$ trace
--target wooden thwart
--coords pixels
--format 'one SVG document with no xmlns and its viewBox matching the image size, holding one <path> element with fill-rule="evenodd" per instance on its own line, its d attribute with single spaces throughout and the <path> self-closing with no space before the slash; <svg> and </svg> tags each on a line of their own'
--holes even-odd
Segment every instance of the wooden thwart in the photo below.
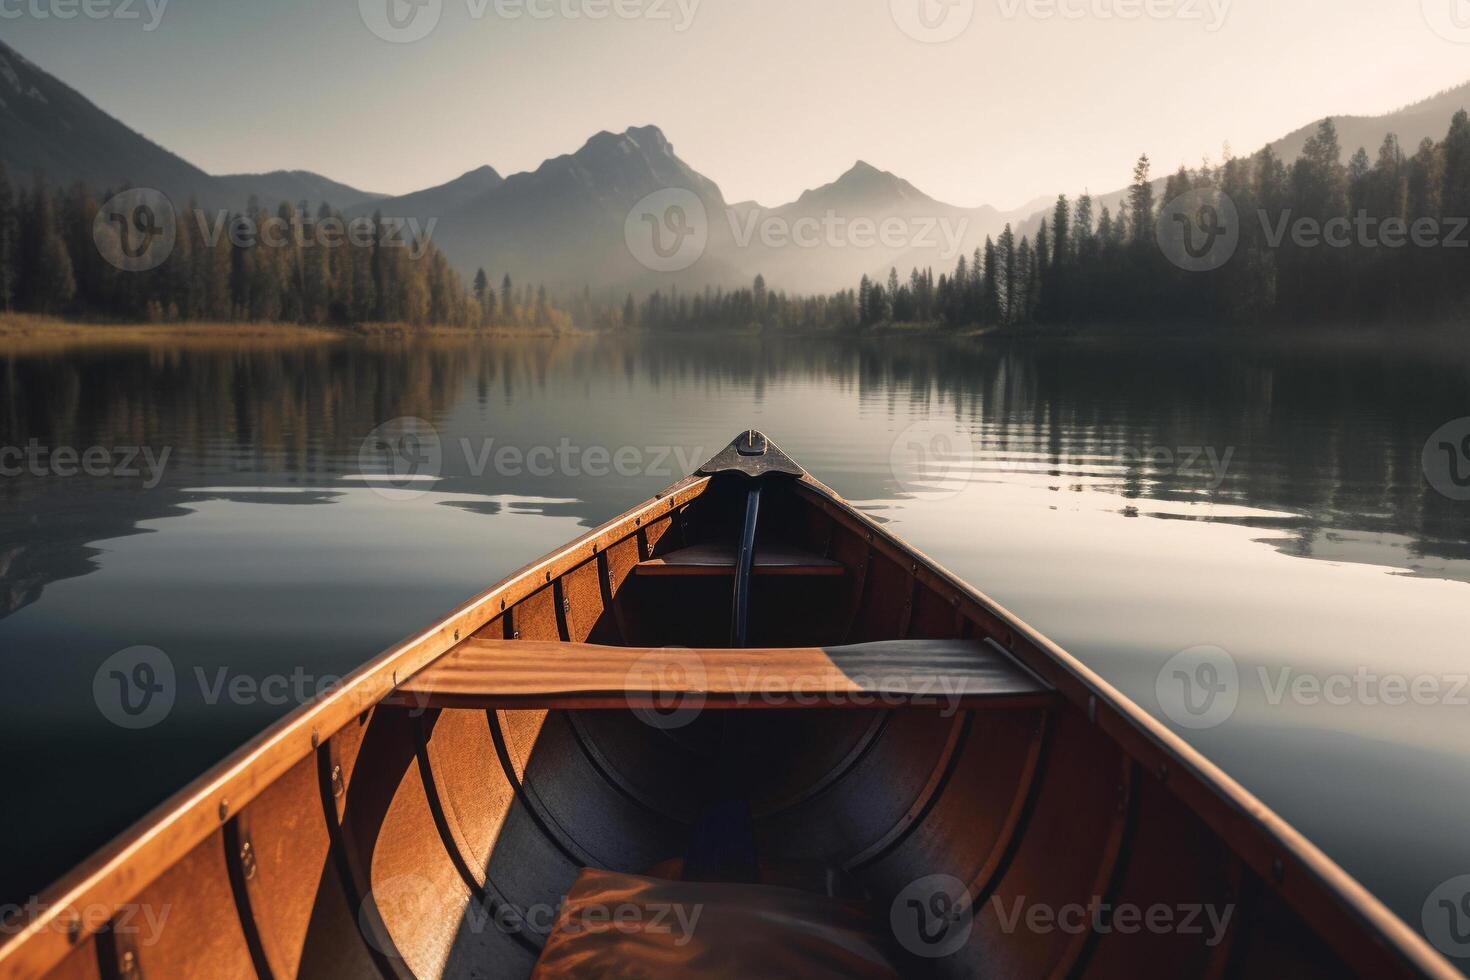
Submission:
<svg viewBox="0 0 1470 980">
<path fill-rule="evenodd" d="M 592 708 L 703 706 L 712 708 L 875 707 L 938 707 L 956 710 L 986 707 L 1027 707 L 1048 704 L 1054 696 L 1050 688 L 998 648 L 973 640 L 888 641 L 837 647 L 706 649 L 611 647 L 575 643 L 471 638 L 400 686 L 385 703 L 423 708 Z"/>
<path fill-rule="evenodd" d="M 689 547 L 641 562 L 636 567 L 637 574 L 672 576 L 732 576 L 736 570 L 737 552 L 735 545 L 706 544 Z M 846 573 L 844 566 L 839 562 L 792 548 L 759 544 L 756 549 L 751 573 L 758 576 L 840 576 Z"/>
</svg>

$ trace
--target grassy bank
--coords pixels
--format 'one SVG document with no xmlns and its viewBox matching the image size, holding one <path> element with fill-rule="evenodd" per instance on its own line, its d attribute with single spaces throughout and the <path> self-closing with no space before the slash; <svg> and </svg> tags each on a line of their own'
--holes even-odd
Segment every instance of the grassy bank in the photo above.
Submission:
<svg viewBox="0 0 1470 980">
<path fill-rule="evenodd" d="M 0 314 L 0 350 L 26 350 L 53 347 L 177 344 L 201 346 L 278 345 L 288 343 L 326 343 L 373 339 L 464 338 L 553 336 L 553 332 L 509 327 L 493 327 L 480 330 L 446 327 L 426 327 L 389 323 L 358 324 L 341 327 L 275 322 L 187 322 L 139 323 L 87 322 L 24 314 Z"/>
</svg>

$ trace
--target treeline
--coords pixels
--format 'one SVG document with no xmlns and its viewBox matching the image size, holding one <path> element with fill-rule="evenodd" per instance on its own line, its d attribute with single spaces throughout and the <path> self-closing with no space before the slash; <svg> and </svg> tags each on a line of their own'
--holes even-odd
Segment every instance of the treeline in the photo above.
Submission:
<svg viewBox="0 0 1470 980">
<path fill-rule="evenodd" d="M 936 280 L 932 270 L 913 270 L 905 282 L 892 270 L 886 284 L 863 279 L 857 294 L 859 324 L 919 321 L 959 326 L 1102 321 L 1252 323 L 1440 322 L 1465 316 L 1470 304 L 1470 119 L 1464 110 L 1456 114 L 1444 141 L 1424 140 L 1409 153 L 1389 134 L 1373 158 L 1361 147 L 1346 164 L 1334 122 L 1324 119 L 1296 161 L 1288 164 L 1267 147 L 1252 156 L 1175 172 L 1157 201 L 1147 155 L 1139 158 L 1123 206 L 1115 213 L 1083 194 L 1075 203 L 1062 196 L 1031 238 L 1009 227 Z M 1173 235 L 1207 257 L 1214 249 L 1218 266 L 1201 271 L 1176 264 L 1159 239 Z"/>
<path fill-rule="evenodd" d="M 830 297 L 793 297 L 784 292 L 769 290 L 763 276 L 757 275 L 749 288 L 730 290 L 711 288 L 690 294 L 673 290 L 667 296 L 657 290 L 639 303 L 630 293 L 620 309 L 604 309 L 593 314 L 593 326 L 600 328 L 626 328 L 659 331 L 742 331 L 754 329 L 794 332 L 853 328 L 857 326 L 854 295 L 850 290 Z"/>
<path fill-rule="evenodd" d="M 1103 322 L 1317 323 L 1442 321 L 1465 318 L 1470 303 L 1470 118 L 1462 109 L 1442 141 L 1424 140 L 1410 152 L 1388 135 L 1373 157 L 1362 147 L 1346 162 L 1333 121 L 1323 121 L 1296 161 L 1287 164 L 1268 147 L 1250 156 L 1175 172 L 1157 195 L 1147 155 L 1137 161 L 1129 190 L 1116 212 L 1085 194 L 1073 202 L 1063 195 L 1031 235 L 1008 226 L 946 272 L 914 268 L 828 296 L 804 297 L 768 289 L 761 276 L 749 287 L 593 299 L 590 288 L 556 302 L 545 289 L 502 279 L 498 288 L 481 269 L 468 289 L 427 236 L 404 236 L 375 215 L 365 235 L 324 246 L 324 229 L 345 219 L 324 205 L 309 222 L 305 205 L 282 204 L 274 213 L 255 205 L 217 221 L 199 221 L 194 207 L 179 215 L 176 243 L 164 263 L 146 272 L 124 272 L 104 258 L 93 237 L 98 201 L 82 184 L 60 191 L 40 182 L 17 193 L 0 165 L 0 310 L 147 320 L 354 322 L 550 329 L 684 331 L 858 331 L 892 323 L 934 324 L 953 328 Z M 272 223 L 304 229 L 284 244 L 237 242 L 227 229 Z M 1206 271 L 1191 271 L 1172 250 L 1183 241 L 1190 259 L 1223 247 Z M 1160 230 L 1179 239 L 1162 248 Z"/>
<path fill-rule="evenodd" d="M 889 324 L 932 324 L 953 328 L 1101 322 L 1257 324 L 1442 323 L 1470 316 L 1470 117 L 1461 110 L 1442 141 L 1424 140 L 1410 153 L 1390 134 L 1372 155 L 1360 147 L 1345 164 L 1336 126 L 1323 120 L 1297 160 L 1285 163 L 1268 146 L 1250 157 L 1230 157 L 1220 164 L 1178 169 L 1157 194 L 1148 156 L 1140 156 L 1122 204 L 1116 211 L 1085 194 L 1073 202 L 1063 195 L 1030 235 L 1008 226 L 946 272 L 914 268 L 905 279 L 894 268 L 884 281 L 864 276 L 856 289 L 813 300 L 769 293 L 759 279 L 753 289 L 693 296 L 653 294 L 639 304 L 629 298 L 620 317 L 604 310 L 604 320 L 649 329 L 861 330 Z M 1204 269 L 1180 266 L 1178 248 L 1187 239 L 1191 252 L 1213 259 Z"/>
<path fill-rule="evenodd" d="M 555 327 L 567 318 L 548 301 L 544 290 L 516 289 L 507 276 L 496 293 L 482 273 L 468 290 L 441 251 L 427 238 L 382 217 L 349 219 L 323 204 L 311 218 L 307 204 L 282 203 L 273 213 L 252 200 L 244 211 L 205 213 L 192 203 L 173 217 L 174 244 L 156 267 L 135 271 L 108 259 L 93 232 L 101 204 L 114 196 L 109 190 L 99 197 L 81 183 L 62 190 L 37 179 L 31 188 L 17 190 L 0 164 L 0 311 L 140 321 L 272 321 L 314 324 L 385 323 L 474 327 L 510 324 Z M 142 245 L 158 226 L 159 216 L 151 215 L 152 228 L 126 230 Z"/>
</svg>

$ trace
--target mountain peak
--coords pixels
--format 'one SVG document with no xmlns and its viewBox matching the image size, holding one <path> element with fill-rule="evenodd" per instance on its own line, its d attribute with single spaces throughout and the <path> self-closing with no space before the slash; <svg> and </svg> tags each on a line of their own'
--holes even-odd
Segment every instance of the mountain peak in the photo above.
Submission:
<svg viewBox="0 0 1470 980">
<path fill-rule="evenodd" d="M 716 206 L 723 207 L 723 201 L 716 186 L 679 159 L 660 128 L 650 125 L 629 128 L 621 133 L 602 131 L 593 136 L 576 152 L 547 160 L 534 173 L 517 175 L 508 180 L 522 193 L 536 193 L 529 188 L 556 186 L 560 195 L 587 195 L 625 207 L 651 192 L 670 187 L 681 187 L 695 192 Z"/>
<path fill-rule="evenodd" d="M 897 193 L 903 196 L 917 195 L 919 192 L 906 181 L 890 172 L 881 170 L 863 160 L 859 160 L 831 186 L 853 187 L 871 190 L 884 190 Z"/>
<path fill-rule="evenodd" d="M 631 127 L 619 134 L 604 130 L 596 134 L 588 140 L 575 156 L 612 152 L 619 152 L 623 154 L 641 153 L 647 155 L 673 156 L 673 149 L 661 129 L 653 125 L 638 127 Z"/>
<path fill-rule="evenodd" d="M 875 207 L 929 205 L 937 203 L 905 180 L 890 172 L 881 170 L 863 160 L 857 160 L 853 166 L 833 182 L 804 193 L 796 203 L 804 207 L 849 208 L 857 207 L 868 209 Z"/>
<path fill-rule="evenodd" d="M 441 187 L 464 186 L 483 188 L 491 188 L 503 183 L 503 176 L 491 165 L 485 164 L 466 172 L 453 180 L 446 183 Z"/>
</svg>

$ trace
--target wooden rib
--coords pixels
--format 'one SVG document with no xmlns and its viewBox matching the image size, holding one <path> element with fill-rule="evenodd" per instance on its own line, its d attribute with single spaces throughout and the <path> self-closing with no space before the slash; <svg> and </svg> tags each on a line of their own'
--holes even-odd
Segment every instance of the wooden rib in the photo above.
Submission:
<svg viewBox="0 0 1470 980">
<path fill-rule="evenodd" d="M 130 955 L 137 974 L 143 977 L 208 977 L 212 980 L 253 980 L 257 975 L 231 887 L 223 840 L 222 827 L 200 843 L 138 894 L 138 905 L 144 909 L 166 910 L 166 920 L 151 944 L 142 944 L 137 935 L 117 935 L 118 952 L 124 956 Z M 119 960 L 117 972 L 126 976 Z"/>
<path fill-rule="evenodd" d="M 562 610 L 566 630 L 564 639 L 574 642 L 593 642 L 606 643 L 617 640 L 615 627 L 611 629 L 603 587 L 600 562 L 589 560 L 561 577 L 559 604 Z"/>
<path fill-rule="evenodd" d="M 1249 923 L 1254 921 L 1254 903 L 1257 880 L 1245 872 L 1243 863 L 1235 860 L 1231 864 L 1230 875 L 1236 911 L 1222 941 L 1213 948 L 1203 980 L 1224 980 L 1234 959 L 1239 937 L 1249 928 Z"/>
<path fill-rule="evenodd" d="M 369 940 L 361 917 L 365 914 L 376 917 L 376 911 L 364 907 L 362 892 L 353 871 L 353 861 L 348 850 L 341 824 L 344 804 L 336 795 L 331 774 L 337 763 L 332 744 L 343 739 L 340 735 L 331 742 L 321 745 L 316 754 L 318 781 L 322 810 L 330 841 L 331 863 L 337 876 L 339 885 L 350 909 L 358 911 L 356 926 L 361 945 L 381 980 L 404 980 L 400 960 L 391 959 Z"/>
<path fill-rule="evenodd" d="M 896 636 L 907 638 L 911 635 L 910 631 L 914 616 L 914 610 L 920 586 L 917 576 L 917 565 L 911 569 L 907 590 L 907 594 L 902 609 Z"/>
<path fill-rule="evenodd" d="M 841 862 L 841 867 L 848 871 L 854 871 L 879 860 L 902 844 L 933 807 L 948 784 L 971 730 L 973 714 L 965 711 L 956 719 L 942 752 L 932 767 L 929 779 L 909 807 L 885 834 Z"/>
<path fill-rule="evenodd" d="M 239 817 L 228 821 L 223 829 L 222 838 L 227 873 L 239 920 L 252 963 L 259 980 L 274 980 L 274 975 L 261 940 L 260 930 L 254 914 L 241 857 L 242 841 L 239 830 Z"/>
<path fill-rule="evenodd" d="M 841 633 L 844 640 L 851 640 L 859 615 L 867 596 L 867 585 L 868 573 L 876 557 L 869 547 L 864 550 L 864 556 L 856 571 L 849 608 L 845 617 L 845 625 Z"/>
<path fill-rule="evenodd" d="M 445 849 L 468 889 L 479 897 L 487 898 L 493 890 L 486 881 L 481 881 L 468 864 L 465 851 L 450 826 L 439 790 L 439 785 L 428 755 L 428 741 L 437 723 L 439 712 L 428 712 L 414 721 L 414 748 L 426 801 L 434 823 L 443 841 Z"/>
<path fill-rule="evenodd" d="M 651 706 L 672 696 L 700 699 L 709 707 L 791 707 L 811 698 L 831 706 L 871 708 L 876 704 L 936 706 L 1045 704 L 1051 695 L 1035 678 L 983 644 L 967 641 L 914 641 L 829 648 L 714 649 L 698 650 L 617 647 L 533 641 L 499 641 L 470 638 L 439 662 L 405 682 L 385 703 L 418 708 L 483 708 L 508 705 L 523 707 Z"/>
<path fill-rule="evenodd" d="M 977 908 L 983 905 L 997 888 L 1020 846 L 1030 817 L 1034 810 L 1044 779 L 1053 730 L 1053 714 L 1047 711 L 1037 721 L 1037 729 L 1008 810 L 986 861 L 971 877 L 967 889 L 972 898 L 972 907 Z"/>
<path fill-rule="evenodd" d="M 614 638 L 619 645 L 627 642 L 628 636 L 621 606 L 614 592 L 606 553 L 600 553 L 596 559 L 598 582 L 604 607 L 611 616 L 611 622 L 616 634 Z"/>
<path fill-rule="evenodd" d="M 536 955 L 505 930 L 488 926 L 484 906 L 474 907 L 476 891 L 467 886 L 435 823 L 416 756 L 415 719 L 402 712 L 379 711 L 363 745 L 364 761 L 351 798 L 344 827 L 365 895 L 364 914 L 371 908 L 385 931 L 381 934 L 408 972 L 418 977 L 468 978 L 484 970 L 516 976 L 529 971 Z"/>
<path fill-rule="evenodd" d="M 517 800 L 539 831 L 573 867 L 584 867 L 595 866 L 596 860 L 561 828 L 529 790 L 516 770 L 497 712 L 493 709 L 486 712 L 497 757 L 505 777 L 510 784 Z"/>
<path fill-rule="evenodd" d="M 1137 776 L 1136 765 L 1123 756 L 1120 776 L 1118 809 L 1106 844 L 1102 851 L 1090 895 L 1099 895 L 1110 908 L 1115 901 L 1122 873 L 1125 869 L 1128 847 L 1135 829 L 1137 816 L 1136 797 L 1133 790 Z M 1088 916 L 1088 929 L 1071 937 L 1060 959 L 1053 967 L 1050 973 L 1051 980 L 1059 980 L 1078 975 L 1100 936 L 1091 928 L 1095 920 Z"/>
<path fill-rule="evenodd" d="M 512 907 L 495 885 L 486 867 L 482 882 L 467 862 L 467 856 L 450 825 L 438 788 L 438 783 L 428 751 L 428 736 L 435 724 L 426 716 L 416 727 L 416 753 L 426 799 L 436 827 L 442 839 L 445 849 L 465 884 L 476 899 L 487 904 L 493 915 L 498 915 L 503 907 Z M 539 954 L 540 945 L 533 941 L 520 930 L 510 930 L 511 936 L 534 955 Z"/>
<path fill-rule="evenodd" d="M 1169 788 L 1236 852 L 1254 874 L 1269 878 L 1277 861 L 1282 865 L 1281 883 L 1276 886 L 1289 906 L 1346 961 L 1386 976 L 1416 976 L 1463 980 L 1458 971 L 1419 935 L 1298 831 L 1207 758 L 1098 674 L 995 601 L 916 549 L 902 543 L 871 518 L 848 505 L 836 492 L 808 474 L 796 482 L 795 492 L 857 535 L 866 536 L 873 550 L 893 560 L 918 563 L 920 580 L 944 596 L 957 596 L 982 635 L 993 638 L 1050 685 L 1077 711 L 1096 698 L 1097 727 L 1147 771 L 1171 770 Z"/>
<path fill-rule="evenodd" d="M 781 815 L 824 793 L 831 787 L 842 781 L 873 749 L 894 716 L 893 711 L 880 711 L 875 713 L 867 728 L 851 747 L 842 759 L 838 760 L 823 776 L 803 786 L 796 794 L 768 805 L 752 814 L 753 819 L 765 819 Z"/>
<path fill-rule="evenodd" d="M 0 980 L 25 980 L 43 974 L 64 959 L 74 947 L 106 923 L 91 918 L 82 924 L 80 934 L 69 935 L 64 923 L 83 909 L 121 908 L 212 833 L 246 804 L 290 767 L 313 752 L 313 737 L 322 742 L 392 691 L 398 682 L 422 669 L 501 612 L 542 585 L 547 574 L 558 576 L 636 530 L 629 523 L 659 517 L 703 494 L 710 482 L 708 477 L 691 477 L 672 486 L 669 490 L 517 572 L 498 585 L 466 603 L 437 624 L 401 642 L 348 676 L 334 696 L 302 707 L 261 734 L 158 808 L 43 894 L 40 912 L 0 945 Z"/>
<path fill-rule="evenodd" d="M 559 640 L 563 642 L 569 642 L 571 638 L 566 610 L 567 597 L 565 587 L 564 577 L 557 577 L 551 587 L 555 622 Z"/>
<path fill-rule="evenodd" d="M 668 813 L 649 799 L 622 775 L 596 744 L 585 729 L 580 712 L 568 712 L 565 716 L 577 745 L 589 764 L 616 792 L 651 816 L 682 826 L 688 826 L 690 822 Z"/>
</svg>

